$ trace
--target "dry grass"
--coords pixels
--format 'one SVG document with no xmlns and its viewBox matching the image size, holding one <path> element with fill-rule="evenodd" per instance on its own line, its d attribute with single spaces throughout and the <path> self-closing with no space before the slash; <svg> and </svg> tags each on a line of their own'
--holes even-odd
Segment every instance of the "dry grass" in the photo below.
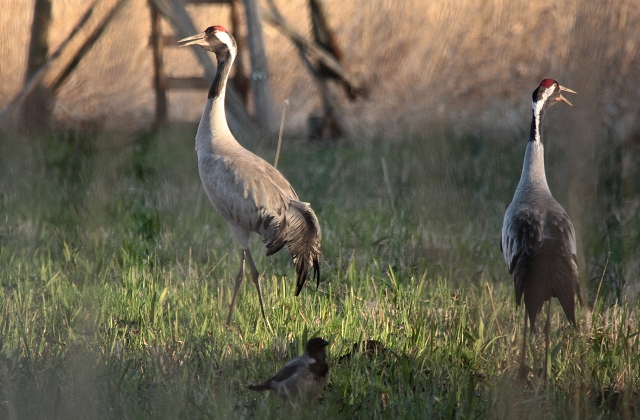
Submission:
<svg viewBox="0 0 640 420">
<path fill-rule="evenodd" d="M 640 37 L 640 6 L 633 0 L 602 2 L 579 0 L 552 1 L 456 0 L 429 2 L 410 0 L 401 2 L 358 0 L 351 2 L 325 0 L 331 21 L 336 29 L 345 54 L 345 66 L 371 83 L 370 99 L 348 104 L 346 113 L 358 132 L 366 137 L 381 133 L 394 135 L 422 130 L 429 121 L 438 120 L 450 121 L 463 130 L 474 127 L 520 130 L 529 115 L 528 96 L 540 79 L 551 76 L 578 91 L 576 119 L 588 121 L 585 134 L 604 122 L 621 139 L 637 128 L 640 63 L 637 42 Z M 56 117 L 63 121 L 92 120 L 105 127 L 144 126 L 152 120 L 154 95 L 151 90 L 151 58 L 148 46 L 149 16 L 145 0 L 130 0 L 128 5 L 63 88 L 55 110 Z M 289 98 L 292 108 L 286 127 L 291 132 L 304 130 L 307 115 L 320 105 L 315 90 L 291 43 L 273 28 L 266 26 L 265 31 L 275 105 Z M 0 59 L 3 69 L 0 84 L 0 105 L 6 105 L 21 86 L 25 64 L 32 9 L 9 0 L 0 0 L 4 12 L 0 18 Z M 64 38 L 86 6 L 81 0 L 55 2 L 52 35 L 53 49 Z M 201 111 L 202 94 L 170 94 L 171 116 L 196 120 Z M 281 10 L 287 19 L 302 32 L 309 33 L 308 13 L 305 0 L 279 1 Z M 190 6 L 197 28 L 216 22 L 228 26 L 228 11 L 216 6 Z M 170 73 L 183 75 L 192 72 L 195 63 L 189 53 L 170 49 L 165 59 Z"/>
</svg>

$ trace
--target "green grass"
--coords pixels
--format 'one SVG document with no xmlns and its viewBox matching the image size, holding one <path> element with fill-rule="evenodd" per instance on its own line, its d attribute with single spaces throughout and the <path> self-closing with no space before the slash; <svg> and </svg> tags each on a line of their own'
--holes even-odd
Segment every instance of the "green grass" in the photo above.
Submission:
<svg viewBox="0 0 640 420">
<path fill-rule="evenodd" d="M 238 246 L 230 231 L 205 198 L 197 173 L 192 131 L 132 136 L 69 134 L 35 139 L 3 134 L 0 161 L 0 314 L 0 419 L 91 418 L 279 418 L 293 415 L 303 418 L 636 418 L 640 368 L 637 296 L 615 285 L 638 283 L 633 261 L 639 260 L 638 231 L 610 232 L 594 222 L 602 213 L 584 217 L 580 224 L 585 244 L 583 275 L 588 307 L 579 312 L 580 334 L 574 333 L 556 304 L 553 308 L 551 378 L 546 388 L 540 378 L 544 344 L 538 335 L 532 341 L 529 365 L 534 369 L 526 386 L 514 383 L 520 348 L 523 310 L 515 308 L 512 284 L 497 243 L 503 214 L 517 184 L 525 146 L 524 135 L 503 139 L 457 136 L 435 127 L 432 136 L 391 142 L 378 139 L 362 146 L 339 145 L 331 147 L 286 141 L 279 166 L 304 200 L 311 202 L 322 224 L 324 256 L 320 289 L 308 285 L 297 299 L 293 295 L 294 267 L 285 253 L 266 258 L 257 237 L 252 244 L 272 331 L 262 321 L 253 284 L 244 282 L 231 329 L 224 325 L 239 261 Z M 265 379 L 302 350 L 305 341 L 314 334 L 330 340 L 330 378 L 323 400 L 298 412 L 272 395 L 250 393 L 244 385 Z M 562 156 L 551 159 L 547 169 L 552 191 L 565 204 L 568 186 L 561 176 Z M 356 341 L 376 339 L 392 352 L 372 358 L 359 353 L 340 362 Z M 600 192 L 581 197 L 587 208 L 602 209 L 608 198 Z M 623 245 L 622 257 L 606 263 L 611 240 Z M 271 161 L 274 151 L 260 151 Z"/>
</svg>

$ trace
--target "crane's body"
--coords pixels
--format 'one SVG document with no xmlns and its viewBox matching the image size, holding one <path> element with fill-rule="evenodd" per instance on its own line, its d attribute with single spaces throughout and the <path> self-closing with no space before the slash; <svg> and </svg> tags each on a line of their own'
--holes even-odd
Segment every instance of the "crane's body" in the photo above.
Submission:
<svg viewBox="0 0 640 420">
<path fill-rule="evenodd" d="M 544 150 L 541 133 L 542 118 L 546 107 L 558 101 L 562 101 L 572 106 L 559 92 L 563 91 L 575 93 L 550 79 L 544 79 L 533 94 L 533 117 L 521 177 L 512 202 L 507 209 L 504 218 L 500 245 L 510 273 L 513 275 L 517 306 L 521 303 L 523 296 L 526 313 L 525 319 L 521 366 L 523 368 L 526 356 L 527 319 L 534 332 L 536 318 L 542 308 L 544 302 L 548 300 L 547 319 L 545 327 L 545 378 L 548 355 L 551 299 L 555 297 L 559 300 L 567 318 L 575 328 L 575 296 L 582 303 L 579 284 L 575 234 L 571 220 L 560 204 L 553 198 L 547 183 L 544 164 Z"/>
<path fill-rule="evenodd" d="M 321 255 L 321 230 L 315 214 L 308 203 L 301 202 L 286 178 L 270 164 L 241 146 L 230 131 L 226 118 L 224 101 L 228 75 L 236 53 L 236 43 L 232 36 L 219 26 L 211 26 L 203 33 L 180 40 L 181 46 L 198 45 L 215 54 L 218 62 L 217 72 L 209 91 L 208 97 L 196 136 L 196 148 L 200 178 L 207 195 L 215 209 L 226 221 L 242 247 L 240 271 L 237 276 L 234 292 L 227 321 L 229 325 L 240 284 L 244 276 L 244 261 L 248 261 L 260 301 L 262 316 L 266 319 L 259 283 L 259 275 L 249 250 L 249 237 L 253 232 L 261 235 L 266 246 L 268 255 L 272 255 L 286 245 L 293 258 L 297 274 L 295 296 L 299 294 L 312 267 L 319 283 L 319 259 Z"/>
</svg>

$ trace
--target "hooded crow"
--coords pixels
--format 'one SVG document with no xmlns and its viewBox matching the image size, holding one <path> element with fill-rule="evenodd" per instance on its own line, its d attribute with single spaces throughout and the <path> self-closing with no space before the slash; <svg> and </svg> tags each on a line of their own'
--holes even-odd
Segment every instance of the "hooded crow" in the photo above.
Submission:
<svg viewBox="0 0 640 420">
<path fill-rule="evenodd" d="M 254 391 L 265 391 L 270 390 L 276 392 L 279 397 L 284 400 L 288 398 L 297 399 L 303 398 L 309 401 L 319 398 L 325 386 L 329 369 L 326 356 L 325 347 L 330 343 L 321 338 L 311 338 L 306 345 L 305 352 L 300 356 L 293 359 L 283 368 L 272 377 L 262 384 L 256 385 L 248 385 L 247 388 Z"/>
</svg>

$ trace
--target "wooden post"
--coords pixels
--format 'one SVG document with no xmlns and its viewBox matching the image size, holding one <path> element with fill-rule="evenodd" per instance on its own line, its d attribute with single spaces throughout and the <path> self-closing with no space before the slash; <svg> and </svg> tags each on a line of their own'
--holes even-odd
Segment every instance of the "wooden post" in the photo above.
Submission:
<svg viewBox="0 0 640 420">
<path fill-rule="evenodd" d="M 253 98 L 255 118 L 261 125 L 265 129 L 269 129 L 272 125 L 272 108 L 267 61 L 265 52 L 262 25 L 257 0 L 244 0 L 245 11 L 248 31 L 247 39 L 248 43 L 251 61 L 251 89 Z"/>
<path fill-rule="evenodd" d="M 321 0 L 309 0 L 309 5 L 311 14 L 312 30 L 315 42 L 329 53 L 335 57 L 339 63 L 342 59 L 342 53 L 340 49 L 334 32 L 331 30 L 325 10 Z M 319 65 L 319 72 L 323 77 L 325 76 L 339 78 L 336 74 L 323 63 L 320 60 Z"/>
<path fill-rule="evenodd" d="M 235 73 L 231 81 L 236 89 L 246 107 L 248 103 L 250 86 L 250 81 L 247 75 L 246 65 L 243 53 L 247 47 L 247 39 L 239 34 L 241 17 L 240 14 L 241 0 L 229 0 L 231 10 L 230 15 L 231 25 L 231 29 L 236 40 L 238 53 L 234 63 L 235 67 Z"/>
<path fill-rule="evenodd" d="M 161 126 L 165 125 L 167 120 L 167 102 L 166 89 L 167 85 L 163 61 L 163 50 L 164 44 L 162 36 L 161 20 L 159 12 L 152 2 L 149 2 L 151 14 L 151 39 L 153 54 L 154 76 L 154 86 L 156 93 L 155 121 L 153 129 L 155 131 Z"/>
<path fill-rule="evenodd" d="M 52 18 L 52 7 L 51 0 L 36 0 L 34 7 L 34 14 L 31 32 L 31 36 L 26 74 L 25 75 L 25 86 L 29 81 L 46 62 L 49 48 L 48 39 L 50 25 Z M 38 132 L 43 130 L 48 127 L 54 103 L 54 96 L 51 91 L 41 84 L 39 82 L 26 97 L 22 109 L 20 126 L 25 130 Z"/>
<path fill-rule="evenodd" d="M 335 84 L 340 82 L 340 77 L 321 62 L 320 60 L 315 69 L 316 76 L 319 80 L 319 84 L 321 88 L 323 103 L 324 120 L 327 130 L 329 138 L 337 138 L 348 133 L 351 137 L 350 131 L 345 119 L 342 117 L 343 113 L 338 94 Z M 329 26 L 328 20 L 321 0 L 309 0 L 309 5 L 311 13 L 312 30 L 314 35 L 315 42 L 329 53 L 334 56 L 337 61 L 340 62 L 342 55 L 335 35 Z M 349 89 L 344 90 L 349 94 Z M 355 99 L 354 95 L 351 99 Z"/>
</svg>

